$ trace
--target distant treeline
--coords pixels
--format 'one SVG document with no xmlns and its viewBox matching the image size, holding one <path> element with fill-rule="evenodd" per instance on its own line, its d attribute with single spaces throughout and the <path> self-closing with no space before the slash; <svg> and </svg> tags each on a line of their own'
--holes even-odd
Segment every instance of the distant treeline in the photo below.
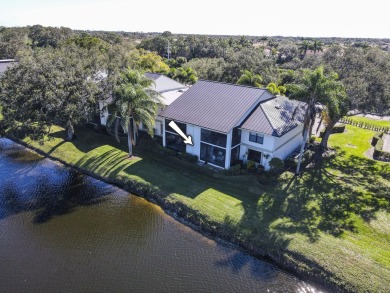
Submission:
<svg viewBox="0 0 390 293">
<path fill-rule="evenodd" d="M 312 38 L 271 36 L 216 36 L 173 34 L 169 32 L 157 33 L 127 32 L 84 31 L 34 25 L 34 26 L 6 28 L 0 26 L 0 59 L 17 58 L 18 52 L 43 48 L 59 48 L 64 45 L 73 43 L 85 49 L 97 48 L 102 52 L 113 52 L 112 47 L 134 56 L 135 51 L 144 70 L 160 72 L 183 82 L 191 84 L 198 78 L 232 83 L 236 83 L 244 73 L 260 77 L 262 86 L 276 89 L 298 81 L 303 70 L 316 68 L 322 65 L 326 72 L 336 72 L 343 83 L 351 100 L 351 109 L 383 115 L 390 113 L 390 74 L 390 39 L 340 38 Z"/>
</svg>

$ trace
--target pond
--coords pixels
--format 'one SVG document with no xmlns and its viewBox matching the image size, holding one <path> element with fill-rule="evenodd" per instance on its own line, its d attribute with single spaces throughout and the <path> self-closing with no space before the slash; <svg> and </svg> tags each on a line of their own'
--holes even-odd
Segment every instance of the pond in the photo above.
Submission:
<svg viewBox="0 0 390 293">
<path fill-rule="evenodd" d="M 2 292 L 227 292 L 320 292 L 319 290 L 270 264 L 229 246 L 220 244 L 203 236 L 168 216 L 157 206 L 139 197 L 130 194 L 120 189 L 74 171 L 50 160 L 42 158 L 7 139 L 0 138 L 0 283 Z"/>
</svg>

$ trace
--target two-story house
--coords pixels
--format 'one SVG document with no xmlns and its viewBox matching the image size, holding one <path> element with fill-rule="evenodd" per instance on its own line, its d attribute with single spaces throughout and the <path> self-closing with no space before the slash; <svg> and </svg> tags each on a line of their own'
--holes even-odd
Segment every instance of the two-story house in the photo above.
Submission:
<svg viewBox="0 0 390 293">
<path fill-rule="evenodd" d="M 228 168 L 239 160 L 252 160 L 268 169 L 268 163 L 274 156 L 284 160 L 302 143 L 302 132 L 303 126 L 302 121 L 304 105 L 285 97 L 275 96 L 265 89 L 224 83 L 200 80 L 191 87 L 162 111 L 158 114 L 163 120 L 163 145 L 181 152 L 197 155 L 200 161 L 222 168 Z M 173 120 L 185 134 L 192 136 L 193 145 L 183 143 L 183 138 L 168 125 Z M 298 111 L 294 111 L 297 107 Z"/>
</svg>

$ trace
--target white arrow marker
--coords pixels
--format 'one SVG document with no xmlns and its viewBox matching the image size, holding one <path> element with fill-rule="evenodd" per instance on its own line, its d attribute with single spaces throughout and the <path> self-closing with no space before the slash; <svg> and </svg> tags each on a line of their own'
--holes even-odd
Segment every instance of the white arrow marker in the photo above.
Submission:
<svg viewBox="0 0 390 293">
<path fill-rule="evenodd" d="M 184 139 L 184 143 L 187 144 L 192 145 L 193 147 L 192 137 L 190 135 L 186 136 L 176 123 L 173 121 L 172 120 L 169 124 L 169 126 L 173 129 Z"/>
</svg>

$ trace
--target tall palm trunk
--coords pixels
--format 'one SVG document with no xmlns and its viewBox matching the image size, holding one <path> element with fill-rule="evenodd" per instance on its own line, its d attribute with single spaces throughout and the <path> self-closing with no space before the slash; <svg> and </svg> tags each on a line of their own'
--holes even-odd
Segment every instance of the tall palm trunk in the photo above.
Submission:
<svg viewBox="0 0 390 293">
<path fill-rule="evenodd" d="M 305 131 L 301 145 L 298 161 L 298 162 L 296 170 L 296 174 L 299 174 L 300 170 L 301 163 L 302 163 L 304 147 L 305 147 L 308 136 L 309 130 L 309 128 L 308 127 Z"/>
<path fill-rule="evenodd" d="M 127 132 L 128 136 L 128 143 L 129 153 L 129 157 L 130 159 L 133 155 L 132 148 L 132 128 L 131 121 L 129 121 L 128 126 Z"/>
<path fill-rule="evenodd" d="M 315 122 L 315 118 L 316 117 L 312 118 L 310 122 L 309 132 L 310 138 L 312 135 L 313 129 Z"/>
<path fill-rule="evenodd" d="M 338 122 L 339 118 L 338 118 L 329 122 L 325 129 L 325 131 L 320 144 L 320 150 L 324 150 L 328 149 L 328 141 L 330 134 L 331 134 L 336 123 Z"/>
<path fill-rule="evenodd" d="M 118 143 L 120 143 L 119 134 L 120 118 L 116 117 L 115 122 L 114 130 L 115 134 L 115 137 Z"/>
<path fill-rule="evenodd" d="M 67 131 L 68 139 L 70 142 L 73 138 L 74 134 L 74 129 L 72 124 L 69 120 L 67 123 Z"/>
<path fill-rule="evenodd" d="M 316 131 L 316 135 L 319 131 L 323 120 L 323 114 L 321 114 L 320 121 L 319 121 Z"/>
</svg>

